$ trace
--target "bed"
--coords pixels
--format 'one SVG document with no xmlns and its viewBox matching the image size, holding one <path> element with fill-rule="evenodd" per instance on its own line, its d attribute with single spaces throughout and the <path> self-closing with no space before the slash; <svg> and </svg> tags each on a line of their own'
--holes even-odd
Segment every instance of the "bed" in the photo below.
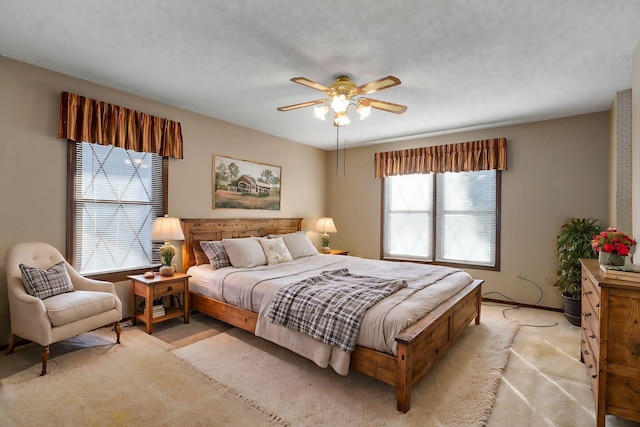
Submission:
<svg viewBox="0 0 640 427">
<path fill-rule="evenodd" d="M 359 341 L 344 363 L 340 350 L 328 356 L 331 360 L 337 354 L 338 365 L 348 363 L 348 369 L 373 377 L 396 388 L 397 407 L 400 412 L 407 412 L 410 408 L 412 387 L 438 362 L 471 322 L 480 323 L 481 291 L 482 281 L 469 278 L 467 282 L 457 284 L 459 290 L 433 308 L 413 323 L 401 329 L 391 337 L 393 349 L 372 345 L 363 345 Z M 207 280 L 200 277 L 204 269 L 198 270 L 197 265 L 205 263 L 206 257 L 200 246 L 200 241 L 220 241 L 224 239 L 237 239 L 291 234 L 301 230 L 302 218 L 252 218 L 248 219 L 182 219 L 185 238 L 182 251 L 183 270 L 193 275 L 190 285 L 190 300 L 191 308 L 262 337 L 266 322 L 260 318 L 259 307 L 264 301 L 243 303 L 239 301 L 224 302 L 222 296 L 209 293 L 200 284 Z M 410 263 L 392 263 L 384 261 L 364 260 L 348 256 L 316 254 L 299 260 L 313 264 L 320 263 L 322 267 L 339 268 L 346 265 L 358 272 L 365 262 L 383 263 L 408 268 Z M 248 271 L 239 272 L 233 271 L 234 276 L 250 275 Z M 233 267 L 221 268 L 217 274 L 222 275 Z M 286 265 L 289 270 L 294 268 L 297 261 Z M 268 283 L 272 280 L 257 280 Z M 273 270 L 266 266 L 262 270 Z M 339 373 L 343 373 L 329 362 Z"/>
</svg>

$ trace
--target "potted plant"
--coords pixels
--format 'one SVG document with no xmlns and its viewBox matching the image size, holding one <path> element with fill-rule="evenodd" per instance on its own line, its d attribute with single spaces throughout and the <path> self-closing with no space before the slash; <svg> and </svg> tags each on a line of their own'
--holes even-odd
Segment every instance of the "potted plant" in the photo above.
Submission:
<svg viewBox="0 0 640 427">
<path fill-rule="evenodd" d="M 162 276 L 172 276 L 175 272 L 175 268 L 173 267 L 171 262 L 176 252 L 175 247 L 169 243 L 167 243 L 160 248 L 160 253 L 162 264 L 159 270 Z"/>
<path fill-rule="evenodd" d="M 555 285 L 560 291 L 564 300 L 564 315 L 571 324 L 580 326 L 581 314 L 581 304 L 580 300 L 581 290 L 581 269 L 580 258 L 595 258 L 596 254 L 592 241 L 593 237 L 600 233 L 600 227 L 597 219 L 587 218 L 572 218 L 562 226 L 557 238 L 557 248 L 559 261 L 558 278 Z"/>
<path fill-rule="evenodd" d="M 631 249 L 636 243 L 634 239 L 613 227 L 609 227 L 607 230 L 601 232 L 593 237 L 592 242 L 592 247 L 598 254 L 599 263 L 603 265 L 618 266 L 623 266 L 625 263 L 625 257 L 629 254 Z"/>
</svg>

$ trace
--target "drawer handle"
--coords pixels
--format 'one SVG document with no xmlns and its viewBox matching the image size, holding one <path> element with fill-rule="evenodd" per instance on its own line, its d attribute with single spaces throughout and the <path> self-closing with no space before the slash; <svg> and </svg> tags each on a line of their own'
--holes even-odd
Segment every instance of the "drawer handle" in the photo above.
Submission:
<svg viewBox="0 0 640 427">
<path fill-rule="evenodd" d="M 598 303 L 597 305 L 596 303 L 596 308 L 599 308 L 600 307 L 600 303 Z"/>
<path fill-rule="evenodd" d="M 592 315 L 592 313 L 590 312 L 586 312 L 582 314 L 584 315 L 583 316 L 587 317 Z"/>
<path fill-rule="evenodd" d="M 167 290 L 170 291 L 172 290 L 172 286 L 168 286 Z"/>
<path fill-rule="evenodd" d="M 589 336 L 591 339 L 595 339 L 596 337 L 594 334 Z"/>
<path fill-rule="evenodd" d="M 598 378 L 597 377 L 597 374 L 595 374 L 590 376 L 594 379 Z"/>
<path fill-rule="evenodd" d="M 584 351 L 585 355 L 589 355 L 590 354 L 588 350 L 586 350 Z"/>
<path fill-rule="evenodd" d="M 585 295 L 589 295 L 593 293 L 593 291 L 589 290 L 590 291 L 585 291 Z"/>
</svg>

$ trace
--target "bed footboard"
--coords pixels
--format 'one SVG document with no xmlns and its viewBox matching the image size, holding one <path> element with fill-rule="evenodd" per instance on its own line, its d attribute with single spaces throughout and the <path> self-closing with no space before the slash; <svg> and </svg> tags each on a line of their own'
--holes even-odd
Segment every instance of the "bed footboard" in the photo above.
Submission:
<svg viewBox="0 0 640 427">
<path fill-rule="evenodd" d="M 475 319 L 475 324 L 480 324 L 481 292 L 482 280 L 475 280 L 450 300 L 440 306 L 413 325 L 400 333 L 396 338 L 398 345 L 397 357 L 360 347 L 355 349 L 351 357 L 351 369 L 380 380 L 395 387 L 397 398 L 397 407 L 400 412 L 407 412 L 410 408 L 412 387 L 441 359 L 448 349 L 459 337 L 470 323 Z"/>
</svg>

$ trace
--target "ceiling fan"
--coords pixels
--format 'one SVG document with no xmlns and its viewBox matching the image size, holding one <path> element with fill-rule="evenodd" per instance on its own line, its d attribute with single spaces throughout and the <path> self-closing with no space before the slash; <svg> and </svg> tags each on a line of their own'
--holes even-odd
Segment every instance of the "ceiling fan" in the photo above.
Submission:
<svg viewBox="0 0 640 427">
<path fill-rule="evenodd" d="M 389 76 L 358 86 L 347 76 L 340 76 L 327 87 L 304 77 L 293 77 L 290 81 L 324 92 L 329 98 L 315 100 L 277 108 L 278 111 L 288 111 L 305 107 L 314 106 L 315 114 L 320 120 L 324 120 L 330 106 L 334 111 L 334 126 L 344 126 L 350 123 L 347 111 L 348 105 L 354 105 L 356 110 L 360 115 L 361 120 L 369 115 L 372 108 L 397 114 L 401 114 L 408 110 L 406 106 L 370 98 L 362 96 L 402 84 L 397 77 Z"/>
</svg>

